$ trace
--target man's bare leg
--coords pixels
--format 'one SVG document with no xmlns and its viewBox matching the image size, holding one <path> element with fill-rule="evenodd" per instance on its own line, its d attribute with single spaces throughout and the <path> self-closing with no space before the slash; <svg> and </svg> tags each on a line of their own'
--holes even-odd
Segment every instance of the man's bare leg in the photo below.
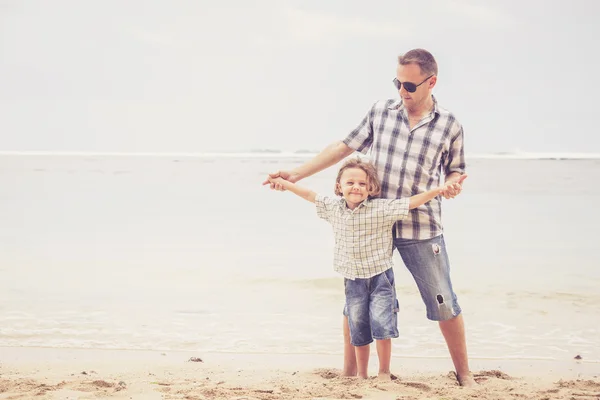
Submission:
<svg viewBox="0 0 600 400">
<path fill-rule="evenodd" d="M 387 339 L 383 340 L 376 340 L 376 344 L 377 352 L 379 363 L 379 368 L 378 377 L 389 380 L 391 379 L 390 365 L 391 361 L 391 352 L 392 344 L 391 339 Z"/>
<path fill-rule="evenodd" d="M 350 333 L 348 321 L 348 317 L 344 315 L 343 322 L 344 350 L 344 362 L 343 367 L 342 376 L 350 376 L 355 377 L 357 374 L 357 364 L 355 351 L 355 347 L 351 343 Z"/>
<path fill-rule="evenodd" d="M 469 369 L 464 324 L 462 314 L 461 314 L 449 320 L 439 322 L 439 325 L 448 347 L 456 372 L 459 384 L 462 386 L 472 386 L 477 384 L 474 379 Z"/>
<path fill-rule="evenodd" d="M 363 346 L 354 346 L 355 350 L 357 366 L 357 374 L 359 378 L 368 379 L 368 366 L 370 354 L 370 345 L 368 344 Z"/>
</svg>

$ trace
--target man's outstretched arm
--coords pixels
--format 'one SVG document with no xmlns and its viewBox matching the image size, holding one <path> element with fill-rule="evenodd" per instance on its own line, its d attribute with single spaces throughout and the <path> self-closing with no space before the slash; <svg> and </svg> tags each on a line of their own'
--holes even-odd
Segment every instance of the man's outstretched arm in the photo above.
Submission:
<svg viewBox="0 0 600 400">
<path fill-rule="evenodd" d="M 353 153 L 354 150 L 341 141 L 336 141 L 328 146 L 313 158 L 302 165 L 290 171 L 278 171 L 269 175 L 262 185 L 270 184 L 272 189 L 283 190 L 285 189 L 279 184 L 270 182 L 269 179 L 280 178 L 294 183 L 300 180 L 310 176 L 327 168 L 337 163 Z"/>
</svg>

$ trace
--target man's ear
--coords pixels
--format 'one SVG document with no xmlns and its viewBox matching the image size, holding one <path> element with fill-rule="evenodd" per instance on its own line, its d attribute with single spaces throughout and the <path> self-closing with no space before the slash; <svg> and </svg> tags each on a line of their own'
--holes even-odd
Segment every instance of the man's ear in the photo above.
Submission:
<svg viewBox="0 0 600 400">
<path fill-rule="evenodd" d="M 437 82 L 437 76 L 432 76 L 434 77 L 430 78 L 429 83 L 429 89 L 433 89 L 435 86 Z"/>
</svg>

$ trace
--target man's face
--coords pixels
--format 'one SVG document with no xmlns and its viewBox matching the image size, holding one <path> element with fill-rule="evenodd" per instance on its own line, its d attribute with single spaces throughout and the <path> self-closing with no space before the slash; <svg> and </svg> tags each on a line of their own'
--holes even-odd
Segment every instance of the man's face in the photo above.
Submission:
<svg viewBox="0 0 600 400">
<path fill-rule="evenodd" d="M 397 70 L 396 79 L 401 82 L 410 82 L 416 85 L 422 84 L 417 87 L 415 92 L 411 93 L 407 91 L 403 84 L 399 92 L 399 94 L 405 106 L 410 110 L 418 107 L 431 96 L 431 91 L 435 85 L 437 77 L 435 76 L 431 77 L 421 84 L 428 76 L 422 73 L 420 67 L 416 64 L 411 63 L 406 65 L 398 65 Z"/>
</svg>

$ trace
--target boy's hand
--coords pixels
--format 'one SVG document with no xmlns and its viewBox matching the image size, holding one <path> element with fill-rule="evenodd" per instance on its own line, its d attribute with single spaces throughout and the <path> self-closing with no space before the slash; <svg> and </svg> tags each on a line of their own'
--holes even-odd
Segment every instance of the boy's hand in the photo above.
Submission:
<svg viewBox="0 0 600 400">
<path fill-rule="evenodd" d="M 270 185 L 272 189 L 280 191 L 286 191 L 285 186 L 286 180 L 280 177 L 273 177 L 269 176 L 267 180 Z"/>
<path fill-rule="evenodd" d="M 285 190 L 283 186 L 280 182 L 273 182 L 272 179 L 280 178 L 280 179 L 295 183 L 299 178 L 297 173 L 286 171 L 278 171 L 275 173 L 269 174 L 266 180 L 261 184 L 263 185 L 270 184 L 270 188 L 276 190 L 283 191 Z"/>
<path fill-rule="evenodd" d="M 269 183 L 277 185 L 281 185 L 284 180 L 280 177 L 272 177 L 270 175 L 268 179 L 267 179 Z"/>
<path fill-rule="evenodd" d="M 451 199 L 455 197 L 462 192 L 462 183 L 467 177 L 466 173 L 458 177 L 457 179 L 453 179 L 447 182 L 442 188 L 441 194 L 447 199 Z"/>
</svg>

